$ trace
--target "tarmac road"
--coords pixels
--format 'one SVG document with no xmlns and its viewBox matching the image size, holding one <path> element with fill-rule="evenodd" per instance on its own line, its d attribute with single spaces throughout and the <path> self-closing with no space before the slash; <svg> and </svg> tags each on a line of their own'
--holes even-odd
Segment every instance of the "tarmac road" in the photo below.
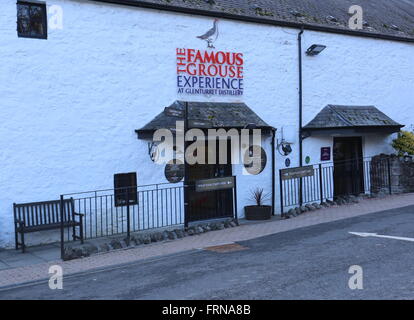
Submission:
<svg viewBox="0 0 414 320">
<path fill-rule="evenodd" d="M 50 290 L 46 281 L 0 291 L 0 299 L 414 299 L 414 242 L 383 238 L 355 236 L 348 232 L 372 232 L 384 235 L 414 238 L 414 206 L 410 206 L 329 223 L 293 230 L 239 243 L 247 249 L 241 251 L 222 253 L 203 250 L 197 250 L 97 271 L 64 277 L 63 290 Z M 360 265 L 363 271 L 363 290 L 351 290 L 348 285 L 349 279 L 353 275 L 347 272 L 352 265 Z"/>
</svg>

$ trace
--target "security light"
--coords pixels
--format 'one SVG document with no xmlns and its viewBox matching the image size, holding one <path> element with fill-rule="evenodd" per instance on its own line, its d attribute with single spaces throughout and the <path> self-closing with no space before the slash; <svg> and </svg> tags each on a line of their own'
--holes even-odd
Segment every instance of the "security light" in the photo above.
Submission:
<svg viewBox="0 0 414 320">
<path fill-rule="evenodd" d="M 315 56 L 317 55 L 325 49 L 326 47 L 325 45 L 313 44 L 312 46 L 307 49 L 306 54 L 310 56 Z"/>
<path fill-rule="evenodd" d="M 148 154 L 153 162 L 155 162 L 157 160 L 158 156 L 158 148 L 155 142 L 148 142 Z"/>
</svg>

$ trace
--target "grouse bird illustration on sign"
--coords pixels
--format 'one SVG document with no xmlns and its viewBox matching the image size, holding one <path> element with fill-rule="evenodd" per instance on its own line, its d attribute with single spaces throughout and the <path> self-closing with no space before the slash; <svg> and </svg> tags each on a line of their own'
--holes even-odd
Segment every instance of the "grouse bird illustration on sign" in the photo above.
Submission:
<svg viewBox="0 0 414 320">
<path fill-rule="evenodd" d="M 200 36 L 196 37 L 207 42 L 208 46 L 208 48 L 215 48 L 213 45 L 213 44 L 217 39 L 219 34 L 218 23 L 219 20 L 215 18 L 214 23 L 213 28 L 212 28 L 204 34 Z"/>
</svg>

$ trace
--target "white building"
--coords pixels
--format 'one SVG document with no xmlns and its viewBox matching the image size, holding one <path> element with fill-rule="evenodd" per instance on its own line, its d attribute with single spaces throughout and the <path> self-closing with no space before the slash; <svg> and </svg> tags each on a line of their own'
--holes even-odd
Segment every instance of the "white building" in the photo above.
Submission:
<svg viewBox="0 0 414 320">
<path fill-rule="evenodd" d="M 114 188 L 114 174 L 136 172 L 139 185 L 166 183 L 165 166 L 154 163 L 148 154 L 150 138 L 137 139 L 137 132 L 176 101 L 209 103 L 213 107 L 225 103 L 237 106 L 244 104 L 258 116 L 264 123 L 276 129 L 276 146 L 272 147 L 272 130 L 264 135 L 262 144 L 267 156 L 267 165 L 259 175 L 244 175 L 242 165 L 232 165 L 226 175 L 237 175 L 237 215 L 243 217 L 251 188 L 260 187 L 274 195 L 275 213 L 280 213 L 279 169 L 299 166 L 299 115 L 300 95 L 299 44 L 302 55 L 302 100 L 304 135 L 302 155 L 302 165 L 334 162 L 333 148 L 359 148 L 358 158 L 393 152 L 390 142 L 401 124 L 409 128 L 414 122 L 412 107 L 414 99 L 414 4 L 401 0 L 376 0 L 363 7 L 363 30 L 353 30 L 348 27 L 350 1 L 290 1 L 282 6 L 278 1 L 206 1 L 116 0 L 106 1 L 72 0 L 22 1 L 4 0 L 0 3 L 0 83 L 2 102 L 0 118 L 0 247 L 14 245 L 13 203 L 55 200 L 62 194 Z M 228 91 L 180 92 L 180 87 L 186 87 L 184 75 L 188 77 L 196 70 L 199 77 L 209 72 L 199 69 L 200 61 L 189 60 L 188 49 L 204 54 L 222 52 L 240 54 L 233 64 L 234 68 L 225 77 L 215 76 L 216 70 L 210 70 L 213 78 L 237 79 L 235 83 L 219 83 Z M 316 115 L 324 116 L 329 111 L 345 121 L 346 130 L 324 129 L 315 124 L 305 127 Z M 368 117 L 373 109 L 362 108 L 367 118 L 365 123 L 357 122 L 360 110 L 345 107 L 374 106 L 395 122 L 384 122 L 385 129 L 375 125 L 375 119 L 382 121 L 384 116 Z M 326 46 L 324 51 L 315 56 L 304 54 L 314 44 Z M 292 152 L 284 156 L 279 142 L 291 143 Z M 208 41 L 198 38 L 213 27 L 217 25 Z M 275 171 L 272 170 L 272 148 L 275 152 Z M 180 71 L 181 63 L 188 67 L 189 74 Z M 329 155 L 321 161 L 321 148 Z M 357 137 L 348 142 L 337 137 Z M 345 120 L 347 112 L 352 109 L 354 114 Z M 240 116 L 238 129 L 244 127 Z M 246 129 L 253 123 L 246 121 Z M 329 105 L 324 114 L 318 114 Z"/>
</svg>

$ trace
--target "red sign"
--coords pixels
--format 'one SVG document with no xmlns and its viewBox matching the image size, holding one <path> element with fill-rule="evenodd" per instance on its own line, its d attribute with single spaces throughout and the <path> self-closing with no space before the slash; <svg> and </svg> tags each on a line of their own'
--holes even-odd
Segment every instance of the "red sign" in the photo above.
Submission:
<svg viewBox="0 0 414 320">
<path fill-rule="evenodd" d="M 329 147 L 322 147 L 321 150 L 321 161 L 329 161 L 331 158 L 331 148 Z"/>
<path fill-rule="evenodd" d="M 243 70 L 244 62 L 242 53 L 237 53 L 218 51 L 207 51 L 192 49 L 177 49 L 176 53 L 177 63 L 177 86 L 179 94 L 198 94 L 221 95 L 243 95 Z"/>
</svg>

